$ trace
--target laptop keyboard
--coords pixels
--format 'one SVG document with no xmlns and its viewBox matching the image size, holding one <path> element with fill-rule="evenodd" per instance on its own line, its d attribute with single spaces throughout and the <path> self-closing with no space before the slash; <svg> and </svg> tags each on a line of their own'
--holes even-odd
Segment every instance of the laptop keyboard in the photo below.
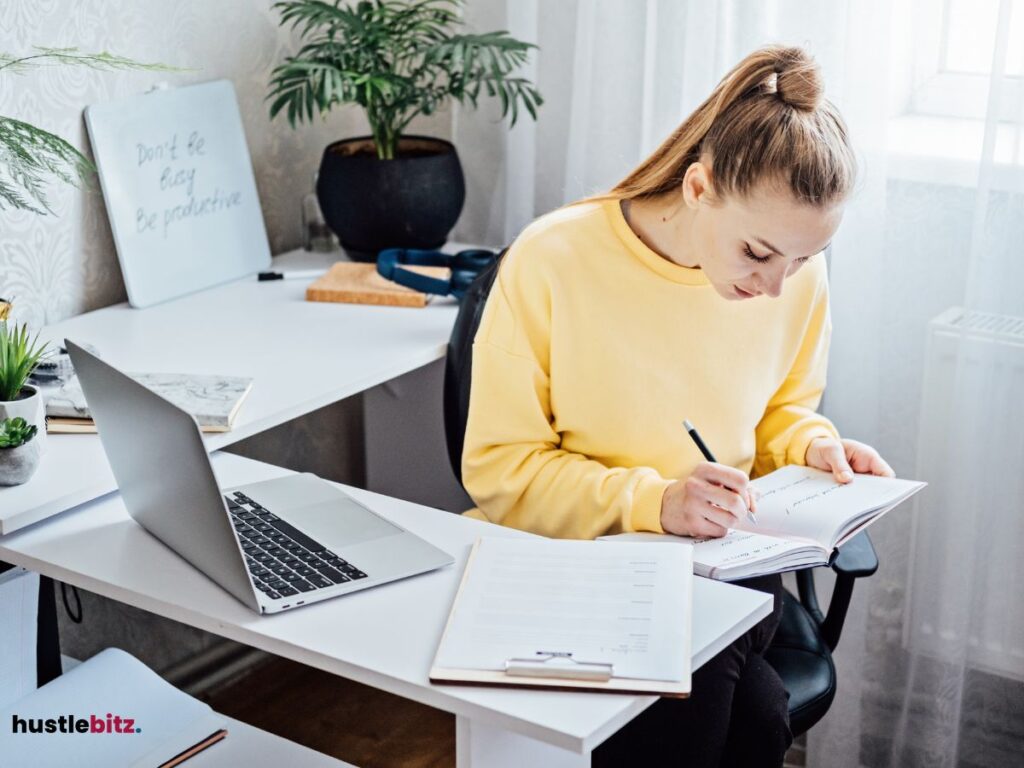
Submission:
<svg viewBox="0 0 1024 768">
<path fill-rule="evenodd" d="M 366 578 L 366 574 L 242 493 L 236 492 L 231 496 L 225 496 L 233 524 L 240 538 L 247 568 L 255 587 L 270 598 L 275 600 Z"/>
</svg>

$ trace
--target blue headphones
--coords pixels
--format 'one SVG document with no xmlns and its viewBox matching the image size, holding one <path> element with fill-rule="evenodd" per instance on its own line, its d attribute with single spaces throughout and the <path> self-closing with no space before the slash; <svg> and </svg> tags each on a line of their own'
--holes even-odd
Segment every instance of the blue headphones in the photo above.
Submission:
<svg viewBox="0 0 1024 768">
<path fill-rule="evenodd" d="M 382 250 L 378 255 L 377 270 L 382 277 L 420 292 L 443 295 L 453 295 L 460 300 L 476 277 L 497 259 L 498 254 L 484 249 L 463 250 L 455 254 L 446 254 L 439 251 L 394 248 Z M 450 268 L 451 274 L 448 280 L 429 277 L 407 269 L 401 266 L 434 266 Z"/>
</svg>

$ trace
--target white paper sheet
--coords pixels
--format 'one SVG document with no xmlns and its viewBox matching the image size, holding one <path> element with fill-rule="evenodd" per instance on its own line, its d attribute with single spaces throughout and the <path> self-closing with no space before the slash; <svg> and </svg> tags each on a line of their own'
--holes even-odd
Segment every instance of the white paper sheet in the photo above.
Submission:
<svg viewBox="0 0 1024 768">
<path fill-rule="evenodd" d="M 576 661 L 612 663 L 615 678 L 679 681 L 688 673 L 692 561 L 689 547 L 651 547 L 644 544 L 484 537 L 478 546 L 435 663 L 439 667 L 503 671 L 506 659 L 533 658 L 545 653 L 570 653 Z"/>
<path fill-rule="evenodd" d="M 851 521 L 863 518 L 873 512 L 893 506 L 924 487 L 924 482 L 859 474 L 848 484 L 838 483 L 831 473 L 808 467 L 789 465 L 751 482 L 762 495 L 757 503 L 757 524 L 744 520 L 737 525 L 738 529 L 750 532 L 790 538 L 803 538 L 816 542 L 830 552 L 841 533 Z"/>
<path fill-rule="evenodd" d="M 693 545 L 694 573 L 700 576 L 720 578 L 722 569 L 737 569 L 734 575 L 726 574 L 729 580 L 743 577 L 747 571 L 741 569 L 756 564 L 775 563 L 784 558 L 785 567 L 795 567 L 802 563 L 819 561 L 827 557 L 817 545 L 809 545 L 805 542 L 789 540 L 733 529 L 722 538 L 693 538 L 650 533 L 627 533 L 601 538 L 602 541 L 620 541 L 650 542 Z M 796 554 L 802 552 L 805 556 L 801 557 Z"/>
</svg>

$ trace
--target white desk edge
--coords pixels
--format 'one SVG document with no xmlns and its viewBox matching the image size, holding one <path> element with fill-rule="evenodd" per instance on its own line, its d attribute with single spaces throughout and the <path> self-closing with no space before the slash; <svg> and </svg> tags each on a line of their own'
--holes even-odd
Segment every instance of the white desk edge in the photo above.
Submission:
<svg viewBox="0 0 1024 768">
<path fill-rule="evenodd" d="M 446 318 L 444 337 L 435 342 L 404 350 L 400 359 L 380 361 L 363 375 L 346 376 L 340 381 L 324 381 L 321 389 L 307 388 L 314 395 L 288 404 L 251 421 L 241 418 L 232 431 L 207 435 L 203 440 L 211 452 L 252 436 L 323 407 L 347 398 L 445 357 L 447 334 L 455 317 L 454 302 L 442 299 L 432 311 L 443 311 Z M 66 335 L 76 338 L 78 326 L 90 326 L 104 318 L 126 310 L 142 318 L 162 317 L 176 307 L 207 306 L 223 294 L 233 295 L 241 290 L 259 290 L 259 295 L 278 297 L 285 289 L 302 292 L 309 281 L 283 281 L 259 284 L 263 290 L 258 289 L 255 274 L 207 288 L 149 308 L 133 309 L 125 302 L 87 312 L 47 326 L 40 330 L 42 337 L 58 342 Z M 108 475 L 102 482 L 85 484 L 44 500 L 31 500 L 24 506 L 0 511 L 0 535 L 7 534 L 112 492 L 116 487 L 103 459 L 98 458 Z M 275 256 L 273 268 L 283 268 L 315 265 L 324 267 L 344 257 L 341 252 L 309 253 L 297 250 Z M 51 439 L 78 442 L 92 452 L 99 451 L 96 435 L 52 435 Z M 32 493 L 23 488 L 8 489 L 0 488 L 0 498 L 16 499 Z M 471 246 L 449 242 L 444 250 L 452 251 Z M 354 310 L 355 305 L 345 305 L 351 311 L 373 311 L 381 308 L 365 306 Z M 312 360 L 319 348 L 304 350 Z M 390 308 L 392 312 L 416 312 L 416 310 Z M 42 462 L 55 459 L 45 453 Z M 391 317 L 411 318 L 416 315 L 395 315 Z M 11 504 L 25 504 L 22 500 Z"/>
<path fill-rule="evenodd" d="M 511 731 L 578 753 L 587 753 L 656 700 L 653 696 L 615 696 L 624 706 L 614 717 L 588 733 L 572 734 L 491 709 L 471 699 L 487 695 L 488 689 L 458 686 L 421 685 L 271 637 L 249 628 L 222 621 L 200 610 L 169 602 L 32 555 L 18 550 L 19 540 L 52 531 L 69 517 L 63 516 L 10 536 L 0 537 L 0 558 L 55 579 L 286 658 L 290 658 L 340 676 L 431 706 Z M 762 599 L 745 615 L 737 615 L 730 629 L 693 656 L 693 668 L 699 667 L 771 611 L 771 596 L 750 592 Z M 217 465 L 243 463 L 259 467 L 262 477 L 282 475 L 291 471 L 228 454 L 217 454 Z M 463 524 L 479 527 L 481 533 L 501 535 L 527 535 L 519 532 L 421 507 L 429 513 L 448 516 Z M 419 506 L 339 485 L 360 498 L 375 498 L 415 508 Z M 277 616 L 272 619 L 279 622 L 301 612 L 333 604 L 329 602 Z M 726 585 L 701 579 L 703 589 L 717 589 Z M 92 510 L 85 506 L 73 512 L 75 516 L 89 514 Z M 223 593 L 224 597 L 244 611 L 244 607 Z M 565 694 L 611 697 L 607 694 Z M 181 568 L 193 570 L 191 566 L 181 560 Z M 386 517 L 389 511 L 374 505 Z M 211 589 L 220 590 L 214 583 L 207 581 Z"/>
</svg>

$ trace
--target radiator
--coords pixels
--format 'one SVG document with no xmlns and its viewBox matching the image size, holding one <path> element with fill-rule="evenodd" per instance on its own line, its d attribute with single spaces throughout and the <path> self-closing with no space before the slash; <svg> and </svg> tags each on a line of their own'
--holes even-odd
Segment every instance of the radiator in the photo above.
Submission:
<svg viewBox="0 0 1024 768">
<path fill-rule="evenodd" d="M 1024 421 L 1024 319 L 952 307 L 929 323 L 920 411 L 917 476 L 930 484 L 915 500 L 910 557 L 911 568 L 903 632 L 904 645 L 917 652 L 1024 681 Z"/>
</svg>

